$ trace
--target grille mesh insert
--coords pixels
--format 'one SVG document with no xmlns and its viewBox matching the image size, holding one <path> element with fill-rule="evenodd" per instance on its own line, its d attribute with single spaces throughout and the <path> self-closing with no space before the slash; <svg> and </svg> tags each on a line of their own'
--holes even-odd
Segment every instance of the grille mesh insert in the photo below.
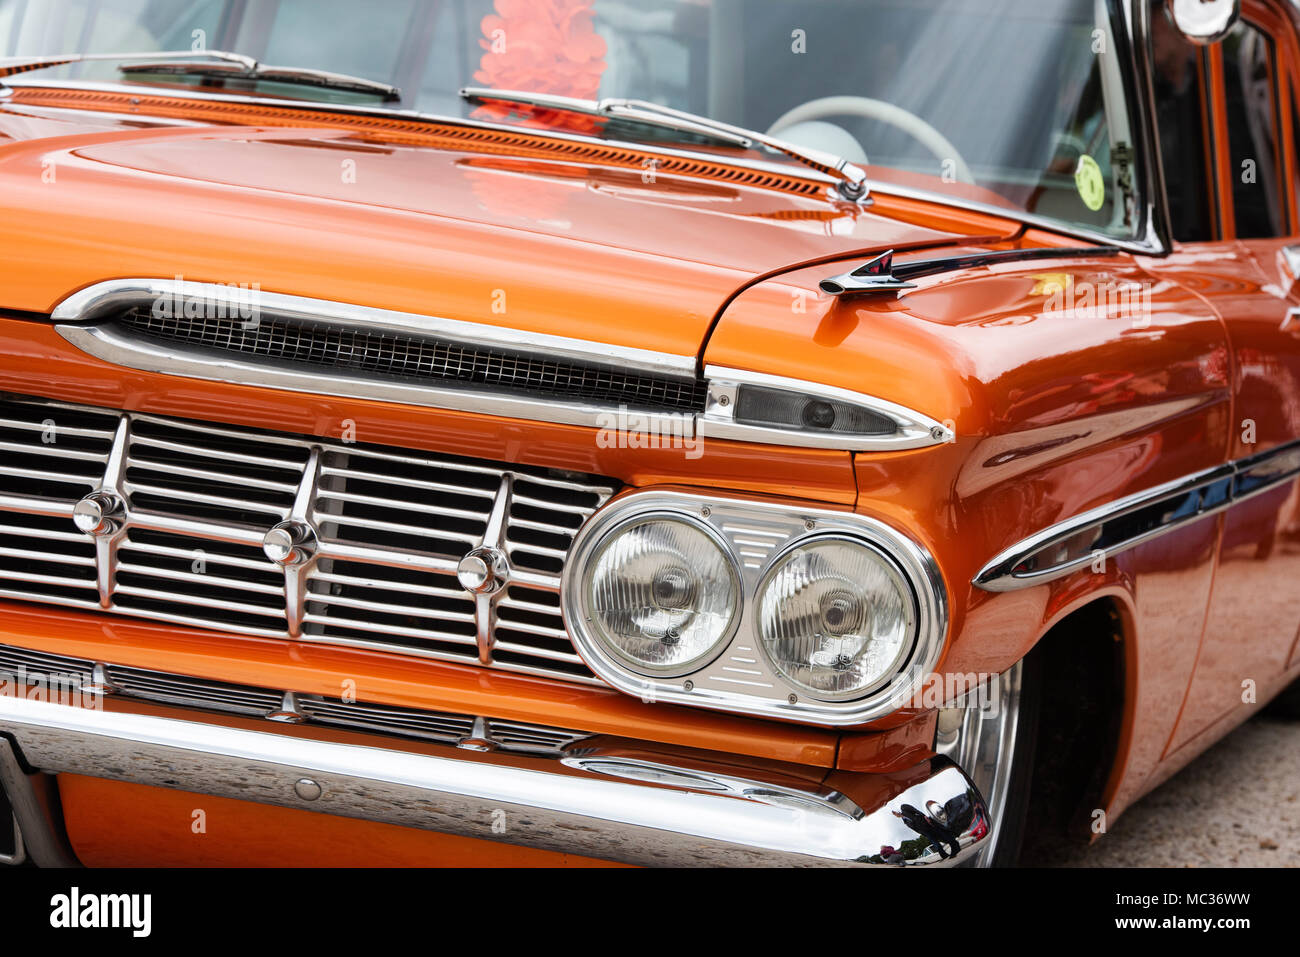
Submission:
<svg viewBox="0 0 1300 957">
<path fill-rule="evenodd" d="M 703 411 L 707 387 L 703 381 L 648 375 L 417 336 L 359 330 L 341 326 L 262 315 L 256 323 L 234 317 L 160 317 L 143 307 L 124 311 L 118 323 L 141 337 L 183 343 L 207 350 L 275 360 L 322 372 L 346 370 L 399 379 L 487 386 L 534 396 L 619 404 L 654 411 L 689 413 Z"/>
</svg>

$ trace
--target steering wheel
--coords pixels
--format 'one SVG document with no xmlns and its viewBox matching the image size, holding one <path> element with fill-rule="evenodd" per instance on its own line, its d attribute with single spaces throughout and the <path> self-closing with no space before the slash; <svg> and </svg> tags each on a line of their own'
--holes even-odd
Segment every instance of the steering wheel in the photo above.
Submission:
<svg viewBox="0 0 1300 957">
<path fill-rule="evenodd" d="M 840 95 L 820 98 L 809 101 L 785 113 L 774 122 L 767 131 L 769 135 L 779 136 L 782 131 L 799 124 L 837 115 L 854 115 L 886 123 L 907 133 L 940 160 L 953 162 L 957 180 L 973 185 L 975 181 L 967 163 L 952 143 L 929 123 L 907 110 L 883 101 L 862 96 Z"/>
</svg>

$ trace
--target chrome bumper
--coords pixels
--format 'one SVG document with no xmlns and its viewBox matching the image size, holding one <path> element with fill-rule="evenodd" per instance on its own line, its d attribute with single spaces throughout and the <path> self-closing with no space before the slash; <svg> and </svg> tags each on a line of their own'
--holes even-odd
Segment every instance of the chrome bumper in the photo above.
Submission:
<svg viewBox="0 0 1300 957">
<path fill-rule="evenodd" d="M 641 865 L 947 865 L 969 857 L 989 831 L 985 803 L 963 771 L 939 756 L 898 774 L 805 773 L 811 769 L 747 769 L 733 756 L 648 750 L 647 746 L 598 738 L 578 743 L 556 759 L 467 751 L 444 745 L 417 745 L 397 739 L 287 727 L 274 733 L 251 729 L 251 723 L 188 709 L 128 706 L 104 700 L 94 709 L 0 694 L 0 731 L 15 747 L 0 747 L 0 779 L 11 794 L 50 780 L 39 772 L 66 772 L 178 789 Z M 29 849 L 59 846 L 57 827 L 38 801 L 15 800 Z M 69 863 L 48 852 L 47 863 Z"/>
</svg>

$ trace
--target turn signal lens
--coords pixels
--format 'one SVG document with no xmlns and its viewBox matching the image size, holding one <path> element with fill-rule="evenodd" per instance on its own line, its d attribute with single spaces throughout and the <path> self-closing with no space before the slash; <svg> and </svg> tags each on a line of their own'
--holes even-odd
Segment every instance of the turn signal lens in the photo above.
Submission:
<svg viewBox="0 0 1300 957">
<path fill-rule="evenodd" d="M 818 698 L 845 699 L 860 696 L 894 675 L 908 654 L 914 639 L 915 624 L 912 592 L 891 561 L 875 549 L 853 539 L 834 538 L 810 542 L 792 549 L 778 560 L 760 589 L 757 608 L 760 639 L 772 664 L 788 682 Z"/>
<path fill-rule="evenodd" d="M 692 671 L 716 654 L 730 635 L 739 610 L 739 580 L 731 559 L 708 531 L 685 520 L 665 517 L 638 520 L 611 532 L 596 553 L 585 579 L 593 632 L 607 650 L 636 670 L 660 675 Z"/>
<path fill-rule="evenodd" d="M 735 409 L 735 421 L 744 424 L 774 428 L 866 436 L 889 436 L 898 432 L 898 423 L 879 413 L 836 399 L 827 399 L 785 390 L 742 384 L 738 390 Z"/>
</svg>

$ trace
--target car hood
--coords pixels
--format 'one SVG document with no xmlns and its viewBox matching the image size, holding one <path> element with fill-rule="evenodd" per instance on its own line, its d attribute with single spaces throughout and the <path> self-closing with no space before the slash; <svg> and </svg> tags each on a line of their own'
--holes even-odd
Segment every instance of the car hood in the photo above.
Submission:
<svg viewBox="0 0 1300 957">
<path fill-rule="evenodd" d="M 20 94 L 0 111 L 0 239 L 7 251 L 1 308 L 44 313 L 78 288 L 110 278 L 173 278 L 255 286 L 263 290 L 432 315 L 678 354 L 697 354 L 715 317 L 732 296 L 756 280 L 793 267 L 884 250 L 935 247 L 991 238 L 1014 228 L 1008 221 L 943 216 L 943 207 L 867 208 L 751 185 L 573 161 L 558 146 L 554 158 L 521 157 L 360 139 L 355 129 L 242 126 L 27 105 Z"/>
</svg>

